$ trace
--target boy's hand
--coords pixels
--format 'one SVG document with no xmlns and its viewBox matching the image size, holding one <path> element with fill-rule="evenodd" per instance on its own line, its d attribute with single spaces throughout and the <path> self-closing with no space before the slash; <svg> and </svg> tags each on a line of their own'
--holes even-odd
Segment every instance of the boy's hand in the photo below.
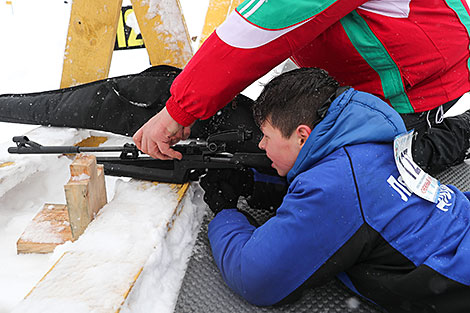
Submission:
<svg viewBox="0 0 470 313">
<path fill-rule="evenodd" d="M 250 170 L 217 169 L 219 170 L 209 170 L 205 176 L 201 178 L 200 185 L 205 191 L 204 200 L 208 205 L 211 210 L 215 215 L 224 209 L 232 209 L 237 208 L 237 204 L 238 200 L 241 195 L 246 196 L 250 195 L 253 187 L 253 174 Z"/>
</svg>

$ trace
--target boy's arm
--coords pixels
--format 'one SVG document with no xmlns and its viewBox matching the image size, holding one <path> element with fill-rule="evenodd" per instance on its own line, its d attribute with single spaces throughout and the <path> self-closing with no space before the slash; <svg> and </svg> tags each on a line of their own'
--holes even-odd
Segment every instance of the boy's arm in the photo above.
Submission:
<svg viewBox="0 0 470 313">
<path fill-rule="evenodd" d="M 248 17 L 248 13 L 254 8 L 245 8 L 247 1 L 239 6 L 227 19 L 204 43 L 174 82 L 171 88 L 171 96 L 166 105 L 168 111 L 173 119 L 181 125 L 188 126 L 197 119 L 208 119 L 229 102 L 239 93 L 257 79 L 288 58 L 295 52 L 309 43 L 330 26 L 365 2 L 367 0 L 295 1 L 271 0 L 265 2 Z"/>
<path fill-rule="evenodd" d="M 252 226 L 238 210 L 224 210 L 216 216 L 210 224 L 208 233 L 215 261 L 228 285 L 235 291 L 250 302 L 259 305 L 273 305 L 291 294 L 303 284 L 314 285 L 322 284 L 353 264 L 361 250 L 360 245 L 365 242 L 357 234 L 363 223 L 355 198 L 351 192 L 351 187 L 334 183 L 335 175 L 328 178 L 322 175 L 323 186 L 331 186 L 335 188 L 308 188 L 311 182 L 297 181 L 286 196 L 276 215 L 259 228 Z"/>
</svg>

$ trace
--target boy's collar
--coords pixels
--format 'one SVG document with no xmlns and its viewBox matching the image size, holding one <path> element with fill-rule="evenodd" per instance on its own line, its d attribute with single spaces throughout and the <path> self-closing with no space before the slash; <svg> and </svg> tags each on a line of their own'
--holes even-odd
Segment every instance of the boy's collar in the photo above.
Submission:
<svg viewBox="0 0 470 313">
<path fill-rule="evenodd" d="M 317 110 L 317 114 L 318 118 L 313 124 L 312 129 L 319 123 L 321 122 L 326 115 L 330 106 L 335 99 L 346 91 L 350 89 L 352 87 L 350 86 L 343 86 L 338 88 L 337 87 L 336 91 L 331 94 L 323 103 Z"/>
</svg>

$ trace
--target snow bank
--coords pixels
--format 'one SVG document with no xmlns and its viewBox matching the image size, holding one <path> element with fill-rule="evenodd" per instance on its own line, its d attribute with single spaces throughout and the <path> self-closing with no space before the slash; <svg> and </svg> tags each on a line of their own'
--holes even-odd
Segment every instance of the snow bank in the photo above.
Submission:
<svg viewBox="0 0 470 313">
<path fill-rule="evenodd" d="M 183 210 L 176 220 L 165 241 L 159 246 L 155 248 L 152 254 L 149 258 L 141 275 L 128 298 L 128 299 L 121 309 L 121 313 L 169 313 L 173 312 L 177 299 L 179 291 L 186 269 L 202 220 L 206 207 L 202 197 L 203 192 L 195 182 L 188 191 L 183 204 Z"/>
<path fill-rule="evenodd" d="M 156 186 L 151 183 L 139 181 L 117 181 L 114 199 L 103 208 L 81 237 L 74 243 L 69 242 L 57 248 L 54 253 L 55 258 L 61 258 L 54 267 L 36 287 L 29 296 L 16 307 L 14 312 L 63 312 L 66 307 L 68 312 L 113 312 L 120 308 L 125 293 L 142 267 L 147 264 L 126 306 L 127 311 L 137 312 L 134 307 L 141 308 L 141 312 L 171 312 L 172 308 L 171 304 L 176 302 L 177 295 L 184 272 L 204 210 L 198 209 L 197 200 L 200 196 L 200 191 L 192 187 L 184 200 L 182 212 L 175 222 L 171 231 L 167 233 L 167 222 L 171 220 L 177 203 L 177 195 L 168 184 L 160 184 Z"/>
<path fill-rule="evenodd" d="M 8 153 L 7 148 L 16 145 L 11 141 L 0 144 L 0 164 L 6 165 L 0 168 L 0 197 L 36 172 L 49 170 L 54 168 L 61 162 L 57 156 L 55 158 L 50 155 L 20 155 Z M 44 127 L 39 127 L 26 134 L 30 139 L 44 145 L 72 145 L 90 136 L 90 132 L 85 130 L 70 129 L 66 128 Z"/>
</svg>

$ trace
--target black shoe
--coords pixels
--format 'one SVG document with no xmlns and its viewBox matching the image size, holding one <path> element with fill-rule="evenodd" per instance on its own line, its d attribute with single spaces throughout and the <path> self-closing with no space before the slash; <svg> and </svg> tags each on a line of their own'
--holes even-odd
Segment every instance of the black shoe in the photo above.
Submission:
<svg viewBox="0 0 470 313">
<path fill-rule="evenodd" d="M 460 115 L 456 116 L 459 117 L 465 120 L 468 124 L 468 125 L 470 129 L 470 109 L 466 111 Z"/>
</svg>

